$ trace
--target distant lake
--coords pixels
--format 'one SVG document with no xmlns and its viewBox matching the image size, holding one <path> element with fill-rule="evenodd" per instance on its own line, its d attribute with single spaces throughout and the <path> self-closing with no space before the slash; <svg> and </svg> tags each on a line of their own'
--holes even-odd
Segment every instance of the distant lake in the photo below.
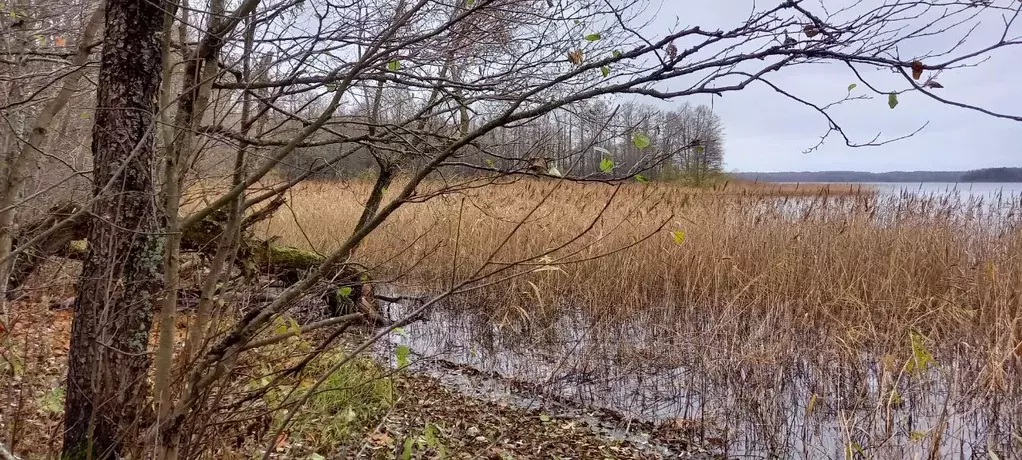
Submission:
<svg viewBox="0 0 1022 460">
<path fill-rule="evenodd" d="M 934 194 L 946 194 L 955 192 L 964 198 L 971 196 L 987 198 L 995 198 L 999 195 L 1004 198 L 1022 196 L 1022 183 L 957 183 L 931 182 L 901 183 L 886 182 L 882 183 L 853 183 L 866 187 L 872 187 L 886 194 L 898 194 L 904 192 L 929 195 Z M 815 182 L 819 184 L 828 182 Z"/>
</svg>

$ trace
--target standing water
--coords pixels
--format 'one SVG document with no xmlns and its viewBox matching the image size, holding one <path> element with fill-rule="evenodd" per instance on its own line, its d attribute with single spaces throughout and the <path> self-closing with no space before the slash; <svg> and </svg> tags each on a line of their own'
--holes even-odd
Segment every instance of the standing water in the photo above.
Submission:
<svg viewBox="0 0 1022 460">
<path fill-rule="evenodd" d="M 839 362 L 811 348 L 790 351 L 791 360 L 760 360 L 735 354 L 712 343 L 710 331 L 689 330 L 682 336 L 666 334 L 656 326 L 639 322 L 608 327 L 575 315 L 566 315 L 541 331 L 501 327 L 469 312 L 443 309 L 434 311 L 427 322 L 413 324 L 394 334 L 377 352 L 392 356 L 397 343 L 413 349 L 418 370 L 430 373 L 466 394 L 535 408 L 549 401 L 570 401 L 580 406 L 607 410 L 622 416 L 616 430 L 627 429 L 628 420 L 651 422 L 656 426 L 683 427 L 697 445 L 709 446 L 726 458 L 1019 458 L 1011 455 L 1022 448 L 1019 426 L 1022 403 L 1015 392 L 999 392 L 978 386 L 980 369 L 966 355 L 946 362 L 932 362 L 910 371 L 864 354 L 855 362 Z M 497 379 L 470 379 L 436 363 L 463 366 Z"/>
</svg>

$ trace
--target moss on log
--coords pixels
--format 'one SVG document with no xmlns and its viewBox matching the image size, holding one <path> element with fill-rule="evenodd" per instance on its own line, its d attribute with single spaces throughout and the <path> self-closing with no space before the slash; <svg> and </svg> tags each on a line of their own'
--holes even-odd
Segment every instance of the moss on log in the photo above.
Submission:
<svg viewBox="0 0 1022 460">
<path fill-rule="evenodd" d="M 246 277 L 251 279 L 261 275 L 268 275 L 277 279 L 286 285 L 291 285 L 301 279 L 304 275 L 318 266 L 325 260 L 323 256 L 315 253 L 288 246 L 273 245 L 272 240 L 264 241 L 248 238 L 243 241 L 244 248 L 241 252 L 238 261 Z"/>
<path fill-rule="evenodd" d="M 262 262 L 268 266 L 297 269 L 310 269 L 316 267 L 324 261 L 324 257 L 315 253 L 310 252 L 287 246 L 276 246 L 268 245 L 262 250 L 257 252 Z"/>
</svg>

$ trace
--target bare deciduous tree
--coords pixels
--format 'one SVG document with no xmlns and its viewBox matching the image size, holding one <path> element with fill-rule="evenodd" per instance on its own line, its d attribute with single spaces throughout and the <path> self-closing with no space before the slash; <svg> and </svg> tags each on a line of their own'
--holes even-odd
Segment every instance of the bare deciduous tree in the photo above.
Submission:
<svg viewBox="0 0 1022 460">
<path fill-rule="evenodd" d="M 123 455 L 148 419 L 147 395 L 136 390 L 150 368 L 149 336 L 161 285 L 159 277 L 163 245 L 154 178 L 156 101 L 162 72 L 160 38 L 163 16 L 160 6 L 145 2 L 109 0 L 105 3 L 106 30 L 97 90 L 97 112 L 92 144 L 93 158 L 94 215 L 88 229 L 89 249 L 79 281 L 69 360 L 63 456 L 67 458 L 82 459 Z"/>
</svg>

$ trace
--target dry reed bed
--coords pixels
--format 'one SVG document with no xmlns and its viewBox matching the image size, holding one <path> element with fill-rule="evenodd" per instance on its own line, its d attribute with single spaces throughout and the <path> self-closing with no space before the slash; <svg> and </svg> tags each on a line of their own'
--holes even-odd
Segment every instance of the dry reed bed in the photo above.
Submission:
<svg viewBox="0 0 1022 460">
<path fill-rule="evenodd" d="M 503 273 L 526 273 L 508 282 L 482 288 L 461 297 L 457 303 L 484 309 L 497 321 L 542 323 L 554 319 L 563 308 L 579 309 L 610 324 L 640 317 L 658 326 L 654 334 L 699 336 L 701 342 L 768 358 L 798 342 L 812 347 L 825 342 L 849 353 L 906 351 L 909 331 L 924 333 L 936 351 L 967 344 L 995 361 L 1005 358 L 1022 341 L 1019 306 L 1022 281 L 1022 236 L 1017 197 L 988 203 L 955 195 L 891 196 L 863 192 L 831 194 L 821 191 L 792 197 L 760 188 L 701 190 L 654 184 L 607 185 L 527 180 L 465 192 L 403 207 L 360 247 L 356 259 L 374 268 L 376 277 L 435 292 L 473 272 L 493 255 L 489 270 L 523 259 L 535 265 L 513 268 Z M 369 182 L 311 183 L 294 190 L 290 205 L 259 230 L 288 244 L 325 252 L 339 245 L 352 229 L 370 186 Z M 521 228 L 501 245 L 521 220 Z M 545 260 L 539 257 L 563 244 Z"/>
</svg>

